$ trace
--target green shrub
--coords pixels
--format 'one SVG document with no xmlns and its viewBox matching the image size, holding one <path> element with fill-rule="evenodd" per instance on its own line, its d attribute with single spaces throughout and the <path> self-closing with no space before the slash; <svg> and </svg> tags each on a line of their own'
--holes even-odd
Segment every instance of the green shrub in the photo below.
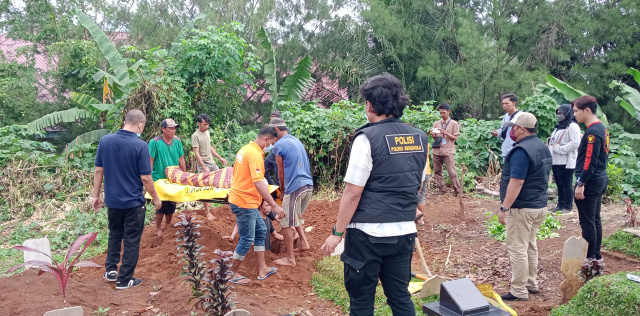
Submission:
<svg viewBox="0 0 640 316">
<path fill-rule="evenodd" d="M 615 233 L 607 237 L 602 240 L 602 247 L 612 251 L 619 251 L 624 253 L 628 255 L 634 256 L 640 258 L 640 237 L 636 236 L 636 235 L 619 230 Z"/>
<path fill-rule="evenodd" d="M 549 238 L 554 238 L 560 235 L 554 231 L 563 228 L 560 222 L 552 212 L 548 212 L 543 223 L 540 227 L 537 234 L 537 240 L 541 240 Z M 495 239 L 499 241 L 506 241 L 506 229 L 505 225 L 501 224 L 498 219 L 498 215 L 495 215 L 491 212 L 487 212 L 486 215 L 490 219 L 484 222 L 487 227 L 487 231 L 490 237 Z"/>
<path fill-rule="evenodd" d="M 501 155 L 501 147 L 502 139 L 492 136 L 490 132 L 500 127 L 500 120 L 488 121 L 472 119 L 467 119 L 460 122 L 460 130 L 461 134 L 456 142 L 456 163 L 461 164 L 466 164 L 469 172 L 473 172 L 477 175 L 483 175 L 487 173 L 490 165 L 492 165 L 492 171 L 498 174 L 502 162 Z M 465 176 L 465 182 L 472 177 Z"/>
<path fill-rule="evenodd" d="M 529 112 L 535 115 L 538 121 L 538 135 L 544 142 L 549 137 L 555 128 L 557 122 L 556 109 L 560 106 L 554 99 L 549 96 L 541 94 L 535 94 L 525 99 L 525 100 L 521 105 L 521 110 L 524 111 Z"/>
<path fill-rule="evenodd" d="M 626 278 L 627 272 L 619 272 L 619 273 L 598 277 L 588 282 L 582 287 L 571 301 L 552 310 L 549 316 L 605 316 L 609 315 L 614 316 L 630 316 L 640 314 L 640 285 Z M 639 276 L 640 272 L 630 272 Z"/>
<path fill-rule="evenodd" d="M 620 201 L 623 193 L 623 183 L 625 176 L 624 170 L 611 163 L 608 163 L 607 166 L 608 185 L 607 187 L 606 196 L 613 201 Z"/>
</svg>

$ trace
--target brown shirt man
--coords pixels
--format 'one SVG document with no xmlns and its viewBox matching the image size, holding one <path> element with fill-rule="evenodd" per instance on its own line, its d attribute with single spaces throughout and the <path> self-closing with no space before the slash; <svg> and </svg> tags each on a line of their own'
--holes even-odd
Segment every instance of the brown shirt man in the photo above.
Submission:
<svg viewBox="0 0 640 316">
<path fill-rule="evenodd" d="M 455 154 L 455 141 L 442 133 L 436 133 L 435 136 L 438 137 L 443 137 L 442 142 L 440 148 L 433 148 L 433 154 L 441 156 L 449 156 Z M 456 136 L 460 135 L 459 123 L 451 118 L 447 121 L 441 120 L 434 122 L 432 129 L 444 129 L 447 133 L 451 135 Z"/>
</svg>

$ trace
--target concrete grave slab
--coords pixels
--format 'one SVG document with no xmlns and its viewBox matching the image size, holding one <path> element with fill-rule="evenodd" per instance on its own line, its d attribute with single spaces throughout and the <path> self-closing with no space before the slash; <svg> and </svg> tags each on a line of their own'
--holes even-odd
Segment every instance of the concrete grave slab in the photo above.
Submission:
<svg viewBox="0 0 640 316">
<path fill-rule="evenodd" d="M 640 237 L 640 227 L 636 227 L 634 228 L 626 228 L 622 230 L 625 232 L 630 233 L 635 235 L 639 237 Z"/>
<path fill-rule="evenodd" d="M 38 239 L 28 239 L 23 242 L 23 246 L 32 248 L 43 252 L 50 256 L 51 256 L 51 252 L 50 243 L 47 238 L 40 238 Z M 40 253 L 28 251 L 23 251 L 24 257 L 24 262 L 35 260 L 43 261 L 45 262 L 52 263 L 51 258 L 44 255 Z M 27 265 L 26 264 L 25 269 L 29 269 L 35 266 Z"/>
<path fill-rule="evenodd" d="M 560 285 L 561 304 L 563 304 L 575 296 L 582 284 L 578 276 L 578 272 L 580 271 L 580 265 L 585 258 L 587 253 L 588 243 L 581 237 L 571 236 L 566 242 L 565 241 L 561 266 L 561 271 L 565 279 Z"/>
<path fill-rule="evenodd" d="M 76 307 L 71 307 L 57 310 L 49 311 L 44 314 L 44 316 L 83 316 L 83 311 L 82 307 L 78 306 L 74 306 Z"/>
</svg>

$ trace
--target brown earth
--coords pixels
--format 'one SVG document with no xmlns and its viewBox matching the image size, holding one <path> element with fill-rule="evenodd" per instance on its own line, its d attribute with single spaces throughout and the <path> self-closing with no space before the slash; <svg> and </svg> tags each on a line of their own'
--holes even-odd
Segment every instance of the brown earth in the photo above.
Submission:
<svg viewBox="0 0 640 316">
<path fill-rule="evenodd" d="M 477 283 L 491 283 L 497 292 L 504 294 L 508 289 L 510 274 L 509 260 L 504 244 L 488 237 L 484 224 L 486 212 L 495 212 L 499 206 L 498 201 L 481 198 L 465 197 L 466 212 L 464 218 L 458 215 L 458 199 L 447 194 L 442 196 L 430 196 L 425 226 L 419 226 L 419 234 L 427 262 L 433 273 L 453 278 L 469 277 Z M 67 292 L 68 306 L 81 305 L 87 315 L 101 307 L 110 307 L 109 315 L 188 315 L 193 308 L 188 303 L 190 288 L 179 275 L 181 270 L 176 253 L 175 233 L 177 228 L 172 227 L 165 231 L 163 238 L 156 237 L 154 226 L 148 226 L 143 234 L 138 265 L 135 276 L 143 279 L 143 284 L 136 288 L 115 291 L 114 284 L 102 279 L 103 269 L 82 268 L 71 276 Z M 305 213 L 306 226 L 314 226 L 308 236 L 312 250 L 298 255 L 296 268 L 278 267 L 280 271 L 263 281 L 257 280 L 257 267 L 254 254 L 251 250 L 239 271 L 251 279 L 251 284 L 235 286 L 237 308 L 247 309 L 255 315 L 280 315 L 308 310 L 313 315 L 343 315 L 331 302 L 319 299 L 313 294 L 309 281 L 315 270 L 314 262 L 324 256 L 317 250 L 331 232 L 340 201 L 313 201 Z M 43 315 L 47 310 L 62 308 L 62 295 L 59 285 L 51 274 L 37 275 L 37 271 L 29 271 L 0 280 L 0 315 Z M 540 269 L 540 295 L 531 295 L 529 301 L 509 304 L 521 315 L 547 315 L 551 308 L 560 304 L 559 284 L 562 280 L 560 265 L 564 241 L 570 236 L 581 234 L 575 211 L 573 215 L 560 216 L 564 228 L 559 231 L 561 237 L 539 241 Z M 232 251 L 236 245 L 220 238 L 230 233 L 235 219 L 227 205 L 214 210 L 217 221 L 205 221 L 202 211 L 197 211 L 202 222 L 200 243 L 205 246 L 206 260 L 213 259 L 212 250 L 219 249 Z M 615 232 L 626 220 L 621 205 L 604 207 L 602 214 L 605 236 Z M 606 273 L 640 269 L 640 262 L 616 253 L 605 253 Z M 267 252 L 266 257 L 268 266 L 281 255 Z M 414 271 L 422 272 L 417 254 L 413 262 Z M 282 248 L 283 243 L 273 240 L 272 246 L 275 252 Z M 104 264 L 105 254 L 93 259 L 97 263 Z M 157 289 L 159 294 L 150 296 Z"/>
</svg>

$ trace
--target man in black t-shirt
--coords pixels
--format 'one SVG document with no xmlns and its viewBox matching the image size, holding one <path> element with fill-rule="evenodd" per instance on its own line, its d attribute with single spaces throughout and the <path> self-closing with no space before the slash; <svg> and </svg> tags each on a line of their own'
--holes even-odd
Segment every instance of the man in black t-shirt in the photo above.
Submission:
<svg viewBox="0 0 640 316">
<path fill-rule="evenodd" d="M 583 238 L 589 243 L 586 261 L 591 265 L 596 264 L 604 268 L 604 263 L 600 251 L 602 236 L 602 228 L 600 215 L 602 196 L 606 192 L 608 181 L 606 169 L 609 151 L 609 134 L 603 123 L 600 122 L 596 116 L 597 106 L 597 101 L 594 97 L 586 95 L 573 101 L 574 116 L 579 123 L 583 123 L 588 127 L 579 145 L 575 171 L 576 175 L 575 202 L 578 210 L 580 223 Z"/>
</svg>

